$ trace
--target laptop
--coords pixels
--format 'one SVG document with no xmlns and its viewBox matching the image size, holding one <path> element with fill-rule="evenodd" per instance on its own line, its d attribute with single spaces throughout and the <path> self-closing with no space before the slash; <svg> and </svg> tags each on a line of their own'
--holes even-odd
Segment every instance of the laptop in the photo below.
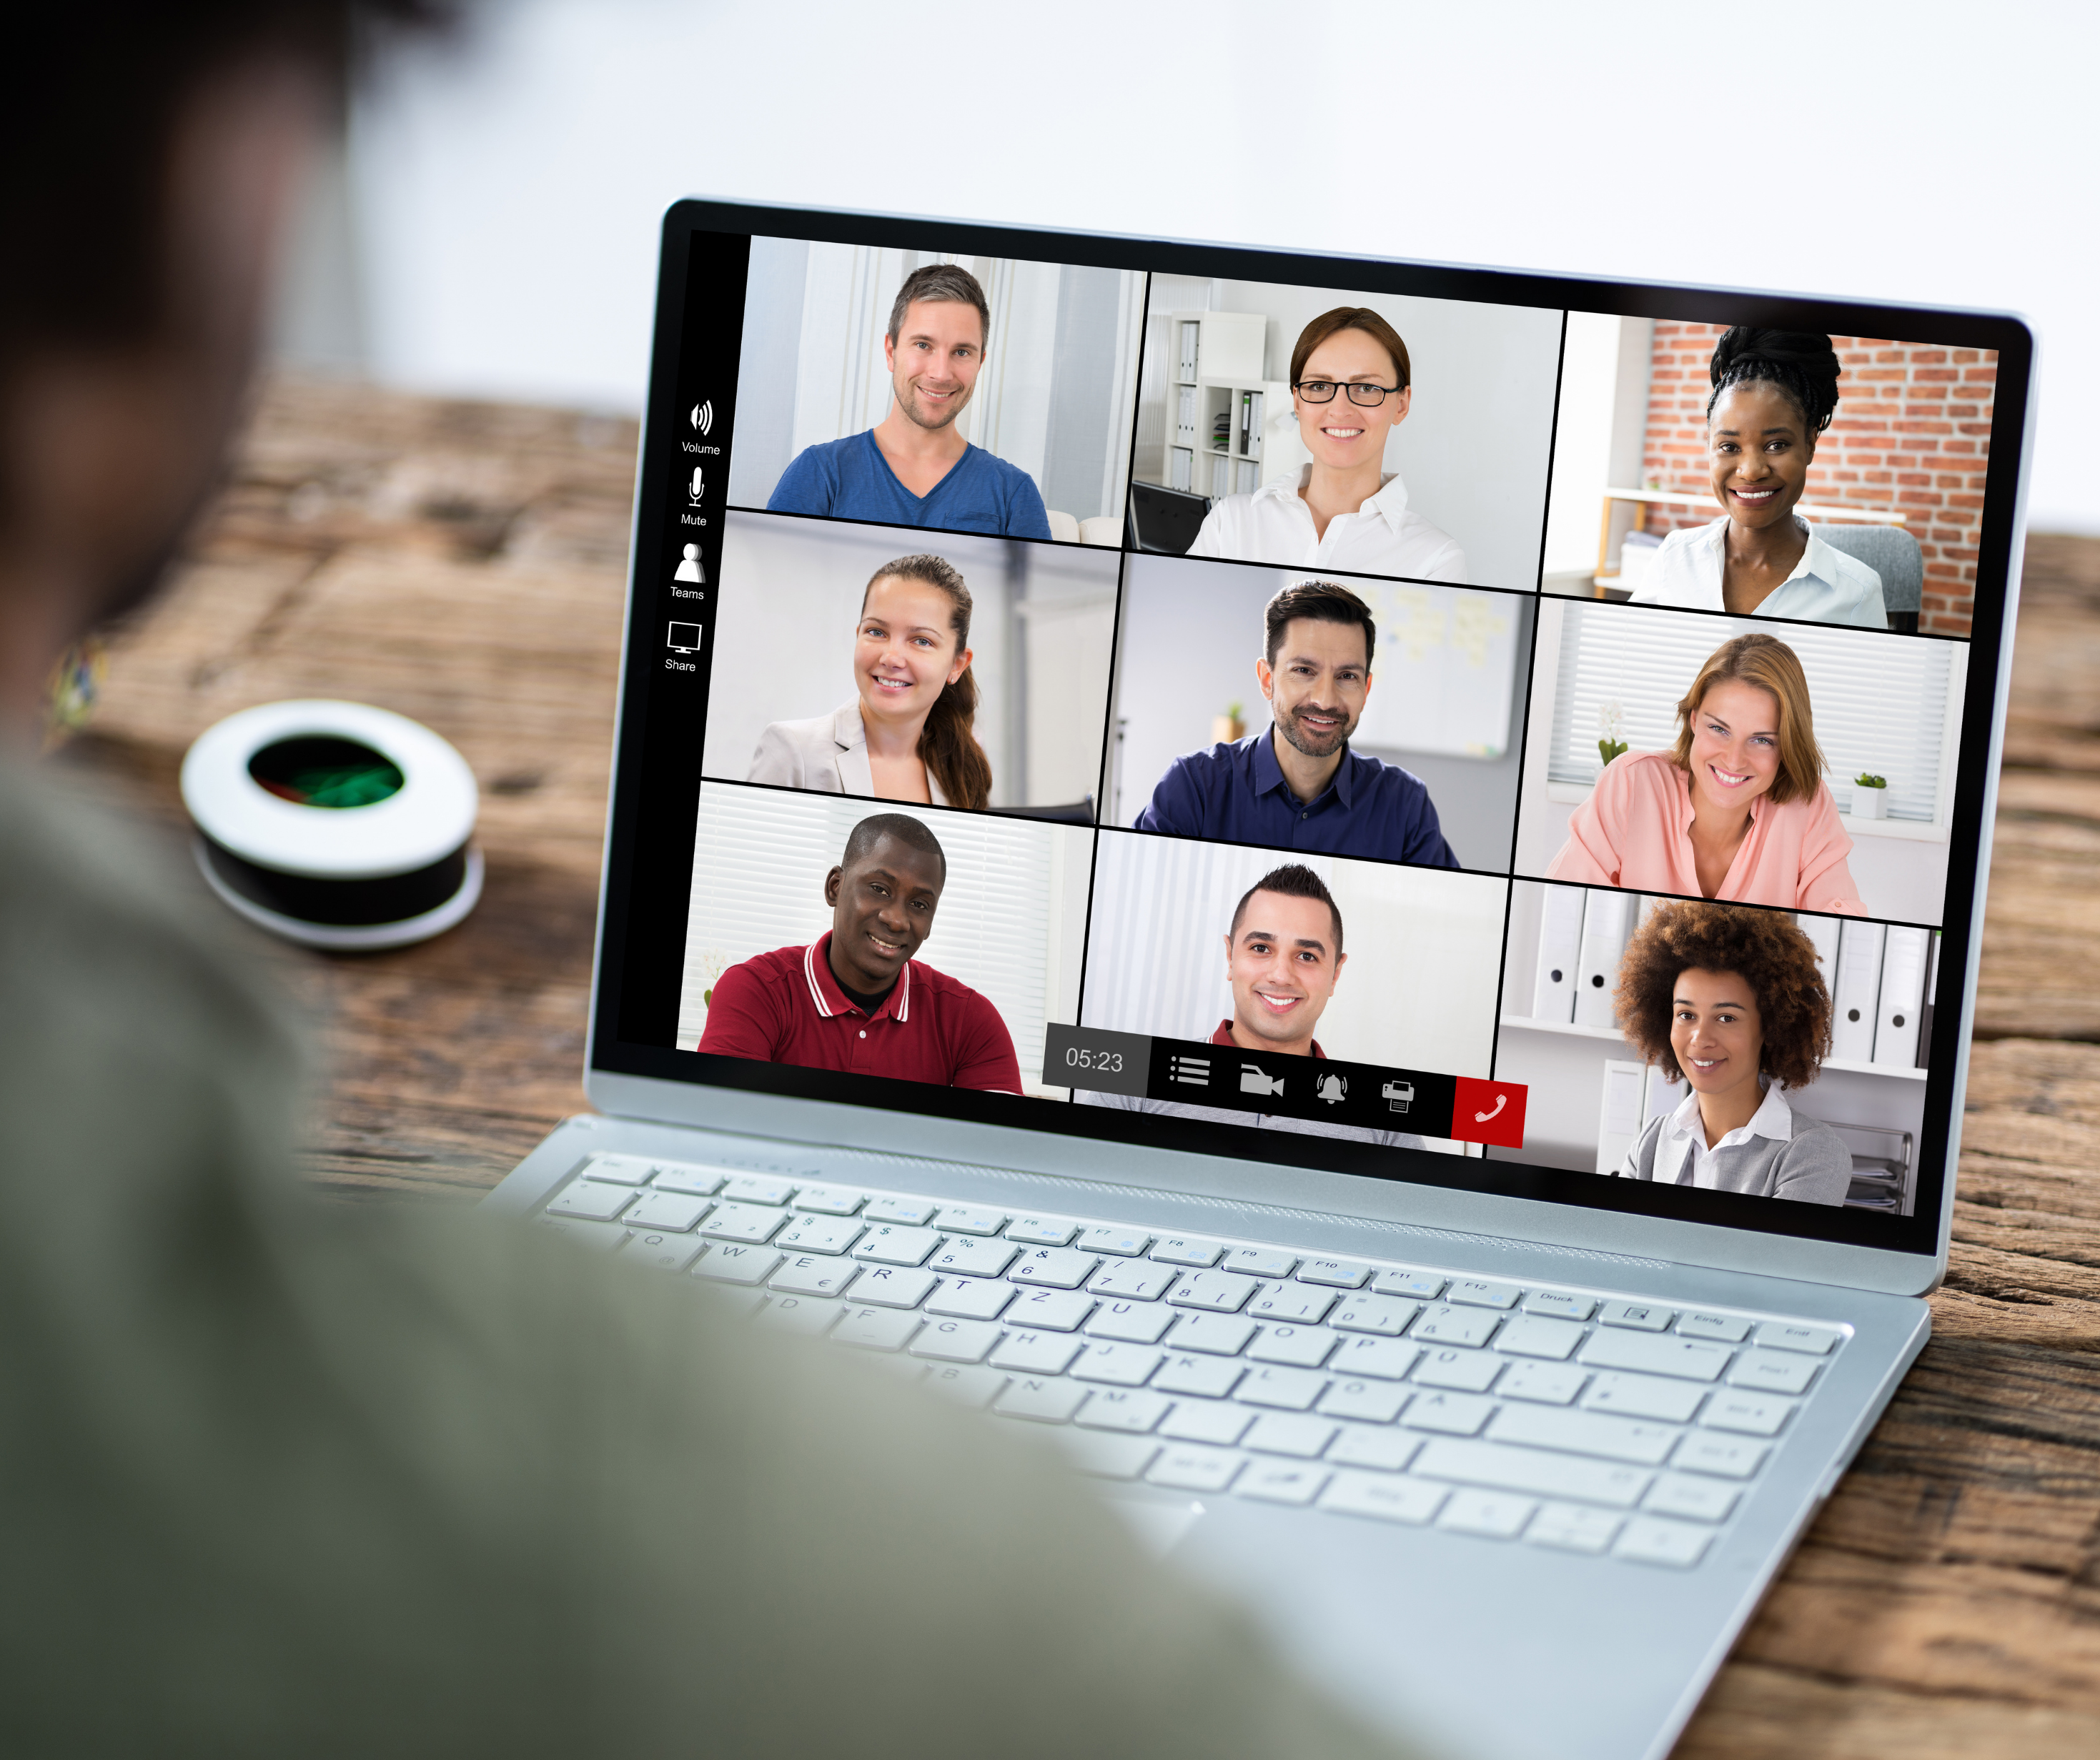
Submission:
<svg viewBox="0 0 2100 1760">
<path fill-rule="evenodd" d="M 1242 1596 L 1289 1653 L 1370 1718 L 1457 1750 L 1564 1759 L 1662 1754 L 1922 1346 L 1946 1257 L 2020 552 L 2032 339 L 2005 315 L 695 200 L 665 216 L 585 1078 L 594 1112 L 562 1124 L 488 1200 L 653 1274 L 699 1279 L 749 1318 L 866 1353 L 1070 1456 L 1152 1547 Z M 1204 556 L 1153 553 L 1130 539 L 1148 489 L 1206 499 Z"/>
</svg>

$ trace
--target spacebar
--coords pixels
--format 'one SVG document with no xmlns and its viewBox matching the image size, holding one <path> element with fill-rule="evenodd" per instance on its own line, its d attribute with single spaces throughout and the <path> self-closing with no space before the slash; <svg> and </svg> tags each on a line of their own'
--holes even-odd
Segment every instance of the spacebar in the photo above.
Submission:
<svg viewBox="0 0 2100 1760">
<path fill-rule="evenodd" d="M 1479 1441 L 1438 1438 L 1432 1441 L 1412 1466 L 1415 1475 L 1483 1486 L 1569 1498 L 1620 1507 L 1632 1507 L 1655 1476 L 1649 1470 Z"/>
</svg>

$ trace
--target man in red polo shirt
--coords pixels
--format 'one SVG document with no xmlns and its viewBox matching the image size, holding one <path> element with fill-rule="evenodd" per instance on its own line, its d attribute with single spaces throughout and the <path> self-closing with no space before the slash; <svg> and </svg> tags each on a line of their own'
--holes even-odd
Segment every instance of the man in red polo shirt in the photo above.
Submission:
<svg viewBox="0 0 2100 1760">
<path fill-rule="evenodd" d="M 998 1012 L 985 997 L 911 957 L 929 933 L 946 880 L 945 854 L 930 829 L 910 816 L 886 812 L 860 821 L 849 835 L 841 860 L 826 877 L 823 895 L 833 910 L 832 930 L 814 944 L 765 953 L 726 970 L 714 987 L 699 1051 L 942 1085 L 1019 1093 L 1022 1089 L 1013 1041 Z"/>
</svg>

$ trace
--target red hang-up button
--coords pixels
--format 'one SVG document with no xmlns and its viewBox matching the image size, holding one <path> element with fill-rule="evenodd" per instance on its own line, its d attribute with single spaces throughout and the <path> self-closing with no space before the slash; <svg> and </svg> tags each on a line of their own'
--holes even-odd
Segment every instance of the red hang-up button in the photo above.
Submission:
<svg viewBox="0 0 2100 1760">
<path fill-rule="evenodd" d="M 1522 1146 L 1528 1088 L 1524 1085 L 1458 1077 L 1450 1136 L 1457 1140 L 1517 1148 Z"/>
</svg>

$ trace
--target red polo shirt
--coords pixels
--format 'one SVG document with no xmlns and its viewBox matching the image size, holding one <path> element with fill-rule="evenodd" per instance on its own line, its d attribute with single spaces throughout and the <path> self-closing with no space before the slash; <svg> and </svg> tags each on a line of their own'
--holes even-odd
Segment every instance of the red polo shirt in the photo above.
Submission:
<svg viewBox="0 0 2100 1760">
<path fill-rule="evenodd" d="M 1022 1087 L 1013 1043 L 1000 1015 L 983 996 L 922 963 L 910 961 L 889 996 L 871 1017 L 841 991 L 828 964 L 828 932 L 817 944 L 765 953 L 726 970 L 714 987 L 699 1051 L 934 1085 L 1019 1093 Z"/>
<path fill-rule="evenodd" d="M 1224 1045 L 1237 1045 L 1232 1036 L 1233 1018 L 1229 1017 L 1221 1022 L 1218 1028 L 1211 1036 L 1210 1043 Z M 1315 1039 L 1311 1043 L 1310 1055 L 1324 1059 L 1326 1054 Z"/>
</svg>

